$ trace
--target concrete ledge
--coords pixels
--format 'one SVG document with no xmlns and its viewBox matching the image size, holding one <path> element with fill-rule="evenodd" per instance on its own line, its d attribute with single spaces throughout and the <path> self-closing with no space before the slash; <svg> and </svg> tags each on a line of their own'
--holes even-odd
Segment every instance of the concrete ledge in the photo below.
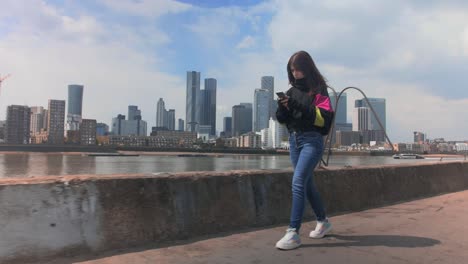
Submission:
<svg viewBox="0 0 468 264">
<path fill-rule="evenodd" d="M 144 174 L 131 175 L 47 177 L 28 179 L 0 179 L 0 263 L 10 262 L 23 263 L 60 256 L 81 254 L 144 245 L 148 243 L 176 240 L 224 231 L 230 231 L 248 227 L 263 226 L 288 222 L 290 207 L 291 171 L 260 171 L 194 172 L 150 175 Z M 334 214 L 365 209 L 450 192 L 468 189 L 468 162 L 452 162 L 447 163 L 320 170 L 316 172 L 316 182 L 322 194 L 329 213 Z M 308 218 L 312 215 L 308 206 Z"/>
</svg>

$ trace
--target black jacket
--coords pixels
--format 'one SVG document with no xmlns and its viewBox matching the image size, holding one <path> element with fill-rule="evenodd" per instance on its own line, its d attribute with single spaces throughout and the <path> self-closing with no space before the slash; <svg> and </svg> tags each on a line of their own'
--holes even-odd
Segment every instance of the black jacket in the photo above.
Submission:
<svg viewBox="0 0 468 264">
<path fill-rule="evenodd" d="M 290 132 L 297 132 L 316 131 L 326 136 L 329 132 L 333 121 L 334 114 L 326 88 L 320 90 L 323 91 L 309 96 L 309 91 L 302 82 L 298 82 L 285 93 L 289 97 L 288 108 L 284 107 L 278 100 L 278 108 L 276 114 L 278 122 L 285 124 Z"/>
</svg>

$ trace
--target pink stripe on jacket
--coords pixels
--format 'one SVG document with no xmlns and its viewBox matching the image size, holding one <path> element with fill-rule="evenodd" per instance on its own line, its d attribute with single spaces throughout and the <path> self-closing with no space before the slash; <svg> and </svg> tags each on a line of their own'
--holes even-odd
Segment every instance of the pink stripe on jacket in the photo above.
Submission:
<svg viewBox="0 0 468 264">
<path fill-rule="evenodd" d="M 334 112 L 333 111 L 330 100 L 328 96 L 320 95 L 322 94 L 317 94 L 315 97 L 314 104 L 318 107 L 327 111 L 332 112 Z"/>
</svg>

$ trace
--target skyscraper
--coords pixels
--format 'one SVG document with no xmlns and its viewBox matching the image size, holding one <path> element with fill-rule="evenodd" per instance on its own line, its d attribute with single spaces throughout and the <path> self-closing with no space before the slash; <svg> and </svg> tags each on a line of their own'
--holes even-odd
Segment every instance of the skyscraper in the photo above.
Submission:
<svg viewBox="0 0 468 264">
<path fill-rule="evenodd" d="M 199 121 L 201 125 L 210 125 L 211 127 L 210 135 L 216 135 L 216 107 L 217 85 L 217 80 L 213 78 L 206 78 L 205 81 L 204 91 L 201 98 L 202 99 L 201 114 Z"/>
<path fill-rule="evenodd" d="M 265 89 L 255 89 L 254 94 L 253 117 L 253 131 L 258 132 L 265 128 L 269 128 L 270 110 L 271 104 L 270 91 Z"/>
<path fill-rule="evenodd" d="M 343 124 L 347 123 L 347 97 L 346 92 L 342 94 L 338 103 L 338 107 L 336 107 L 336 99 L 333 93 L 330 93 L 329 95 L 332 106 L 335 111 L 335 123 L 338 124 Z"/>
<path fill-rule="evenodd" d="M 81 122 L 82 116 L 82 109 L 83 89 L 83 85 L 68 85 L 68 100 L 67 123 L 67 130 L 75 131 L 79 131 L 79 126 Z"/>
<path fill-rule="evenodd" d="M 369 130 L 370 120 L 370 109 L 366 107 L 356 107 L 354 109 L 352 125 L 353 131 L 364 131 Z"/>
<path fill-rule="evenodd" d="M 125 115 L 123 115 L 119 114 L 118 116 L 112 119 L 112 134 L 115 135 L 127 136 L 131 135 L 136 136 L 146 136 L 147 134 L 147 125 L 146 121 L 142 120 L 142 119 L 141 115 L 136 116 L 134 120 L 125 120 Z"/>
<path fill-rule="evenodd" d="M 65 114 L 65 100 L 49 100 L 48 109 L 48 124 L 47 128 L 48 134 L 48 144 L 64 144 Z"/>
<path fill-rule="evenodd" d="M 245 133 L 253 131 L 252 130 L 252 104 L 250 103 L 241 103 L 240 105 L 236 105 L 232 107 L 232 135 L 235 136 L 239 136 Z"/>
<path fill-rule="evenodd" d="M 273 117 L 273 119 L 276 119 L 276 102 L 274 99 L 274 77 L 272 76 L 265 76 L 261 77 L 261 89 L 268 90 L 269 99 L 268 97 L 269 103 L 268 109 L 269 113 L 269 117 Z M 268 120 L 267 118 L 267 128 L 268 126 Z"/>
<path fill-rule="evenodd" d="M 184 120 L 180 118 L 178 120 L 178 130 L 180 131 L 184 131 L 185 127 L 184 129 L 185 126 L 184 125 Z"/>
<path fill-rule="evenodd" d="M 141 110 L 138 110 L 138 106 L 133 105 L 129 105 L 128 108 L 128 120 L 136 120 L 138 116 L 141 116 Z"/>
<path fill-rule="evenodd" d="M 199 103 L 197 100 L 197 95 L 199 95 L 200 87 L 200 72 L 192 71 L 187 71 L 186 102 L 186 131 L 196 132 L 197 127 L 198 123 L 197 116 L 197 103 Z"/>
<path fill-rule="evenodd" d="M 370 105 L 372 106 L 381 122 L 383 126 L 383 129 L 386 130 L 386 100 L 383 98 L 368 98 Z M 369 110 L 370 117 L 370 121 L 369 130 L 381 130 L 376 118 L 373 114 L 371 110 Z M 355 100 L 355 107 L 369 107 L 365 99 Z"/>
<path fill-rule="evenodd" d="M 6 143 L 11 144 L 29 144 L 30 136 L 30 119 L 31 115 L 30 108 L 26 106 L 15 105 L 7 106 L 7 116 L 5 132 L 5 139 Z"/>
<path fill-rule="evenodd" d="M 167 121 L 165 125 L 168 129 L 172 131 L 175 130 L 175 110 L 173 109 L 169 109 L 167 112 Z"/>
<path fill-rule="evenodd" d="M 229 138 L 230 137 L 232 136 L 232 117 L 224 117 L 223 120 L 223 128 L 224 136 Z"/>
<path fill-rule="evenodd" d="M 165 122 L 166 124 L 166 118 L 167 116 L 165 107 L 165 103 L 163 99 L 161 98 L 160 98 L 157 103 L 156 120 L 156 127 L 166 127 Z"/>
<path fill-rule="evenodd" d="M 123 115 L 119 114 L 118 116 L 112 119 L 112 127 L 111 131 L 113 135 L 123 135 L 123 133 L 122 133 L 125 128 L 125 115 Z"/>
</svg>

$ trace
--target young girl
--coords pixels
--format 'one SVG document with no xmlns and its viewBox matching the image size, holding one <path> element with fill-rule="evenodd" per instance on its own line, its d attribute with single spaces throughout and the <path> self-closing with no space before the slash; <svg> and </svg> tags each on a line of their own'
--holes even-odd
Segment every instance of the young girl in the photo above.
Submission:
<svg viewBox="0 0 468 264">
<path fill-rule="evenodd" d="M 279 98 L 278 102 L 277 119 L 280 123 L 286 124 L 289 132 L 290 156 L 294 169 L 292 184 L 292 206 L 289 226 L 284 237 L 275 244 L 277 248 L 287 250 L 297 248 L 302 244 L 299 235 L 304 209 L 306 196 L 317 218 L 317 227 L 309 233 L 311 238 L 321 238 L 331 231 L 332 227 L 326 216 L 324 206 L 313 181 L 313 171 L 321 158 L 323 151 L 323 136 L 329 132 L 334 115 L 328 95 L 326 82 L 320 73 L 310 55 L 304 51 L 299 51 L 292 55 L 287 65 L 287 69 L 289 82 L 292 87 L 286 92 L 286 96 Z"/>
</svg>

